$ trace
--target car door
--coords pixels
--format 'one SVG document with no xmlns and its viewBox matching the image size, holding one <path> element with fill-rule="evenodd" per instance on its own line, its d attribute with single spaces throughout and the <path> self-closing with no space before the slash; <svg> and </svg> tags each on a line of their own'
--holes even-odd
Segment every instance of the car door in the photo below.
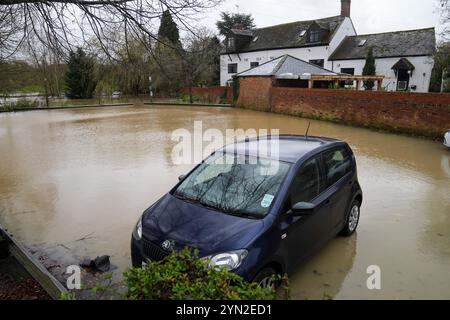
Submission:
<svg viewBox="0 0 450 320">
<path fill-rule="evenodd" d="M 322 157 L 326 179 L 325 193 L 326 193 L 329 200 L 329 204 L 331 217 L 331 236 L 333 236 L 340 232 L 343 227 L 346 218 L 348 206 L 352 195 L 352 187 L 354 182 L 354 168 L 352 155 L 350 153 L 345 147 L 340 147 L 324 152 Z"/>
<path fill-rule="evenodd" d="M 292 181 L 282 209 L 282 228 L 287 240 L 289 265 L 295 266 L 309 256 L 319 246 L 328 238 L 330 223 L 330 218 L 322 202 L 326 202 L 320 195 L 323 185 L 323 176 L 320 155 L 305 162 L 296 173 Z M 317 205 L 318 207 L 314 214 L 307 216 L 295 217 L 286 213 L 298 202 L 311 202 Z"/>
</svg>

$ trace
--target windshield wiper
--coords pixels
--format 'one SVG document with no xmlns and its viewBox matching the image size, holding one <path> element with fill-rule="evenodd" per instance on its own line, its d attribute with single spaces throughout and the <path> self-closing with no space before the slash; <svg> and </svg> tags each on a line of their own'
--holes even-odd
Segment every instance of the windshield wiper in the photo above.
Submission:
<svg viewBox="0 0 450 320">
<path fill-rule="evenodd" d="M 240 211 L 225 210 L 221 211 L 223 212 L 230 215 L 244 218 L 253 219 L 261 219 L 256 216 L 251 214 L 239 212 Z"/>
<path fill-rule="evenodd" d="M 205 208 L 210 209 L 217 211 L 221 211 L 221 210 L 214 206 L 208 204 L 204 202 L 199 199 L 195 199 L 188 197 L 185 196 L 185 195 L 177 193 L 172 194 L 177 198 L 184 201 L 195 204 L 198 204 Z"/>
<path fill-rule="evenodd" d="M 240 212 L 235 210 L 228 210 L 217 207 L 209 204 L 199 199 L 196 199 L 188 197 L 183 194 L 175 192 L 173 195 L 180 200 L 195 204 L 197 204 L 207 209 L 208 209 L 220 212 L 226 214 L 239 217 L 251 219 L 260 219 L 260 218 L 254 215 Z"/>
<path fill-rule="evenodd" d="M 204 207 L 208 209 L 210 209 L 216 211 L 222 212 L 222 210 L 212 205 L 211 205 L 199 200 L 198 203 L 199 204 Z"/>
</svg>

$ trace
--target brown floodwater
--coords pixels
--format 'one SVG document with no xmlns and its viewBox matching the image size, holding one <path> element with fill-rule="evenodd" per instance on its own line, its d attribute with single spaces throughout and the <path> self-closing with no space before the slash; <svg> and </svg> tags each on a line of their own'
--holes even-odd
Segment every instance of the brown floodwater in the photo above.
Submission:
<svg viewBox="0 0 450 320">
<path fill-rule="evenodd" d="M 174 166 L 170 156 L 175 143 L 171 139 L 172 131 L 179 128 L 193 129 L 195 120 L 203 120 L 203 128 L 217 128 L 222 130 L 234 128 L 279 128 L 282 133 L 304 134 L 309 120 L 274 114 L 227 108 L 148 107 L 137 106 L 82 109 L 38 111 L 0 114 L 0 223 L 6 226 L 29 247 L 40 248 L 59 259 L 66 259 L 75 262 L 84 256 L 110 255 L 118 275 L 130 266 L 129 240 L 132 229 L 141 213 L 175 184 L 178 176 L 188 171 L 193 165 Z M 332 297 L 338 299 L 391 299 L 450 298 L 450 150 L 446 150 L 440 143 L 411 137 L 383 133 L 325 122 L 311 121 L 310 134 L 338 138 L 349 142 L 357 157 L 359 178 L 364 191 L 364 200 L 360 225 L 356 235 L 350 238 L 336 238 L 291 276 L 291 296 L 296 299 L 320 299 Z M 367 290 L 367 267 L 376 264 L 381 268 L 381 290 Z"/>
</svg>

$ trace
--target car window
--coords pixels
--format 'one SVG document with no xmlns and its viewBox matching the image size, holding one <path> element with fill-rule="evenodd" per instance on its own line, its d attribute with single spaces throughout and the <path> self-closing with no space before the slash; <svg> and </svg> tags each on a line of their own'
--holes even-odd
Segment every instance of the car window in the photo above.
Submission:
<svg viewBox="0 0 450 320">
<path fill-rule="evenodd" d="M 299 202 L 311 202 L 314 198 L 318 196 L 320 192 L 320 179 L 321 179 L 319 162 L 315 157 L 307 162 L 303 165 L 295 176 L 291 185 L 289 197 L 289 201 L 288 205 L 291 207 Z"/>
<path fill-rule="evenodd" d="M 290 168 L 291 164 L 280 161 L 257 158 L 248 156 L 243 159 L 241 155 L 217 153 L 207 159 L 190 174 L 174 191 L 174 195 L 185 200 L 193 201 L 229 214 L 250 216 L 262 219 L 268 213 L 282 183 Z"/>
<path fill-rule="evenodd" d="M 229 174 L 233 166 L 233 162 L 229 159 L 235 159 L 233 155 L 226 154 L 222 157 L 215 158 L 211 163 L 211 165 L 206 166 L 202 166 L 201 174 L 198 174 L 193 181 L 193 185 L 196 186 L 202 184 L 215 178 L 220 175 Z"/>
<path fill-rule="evenodd" d="M 338 149 L 327 152 L 325 152 L 323 158 L 325 166 L 326 173 L 327 179 L 327 187 L 331 186 L 339 180 L 349 172 L 351 171 L 352 166 L 352 162 L 350 154 L 343 148 Z"/>
</svg>

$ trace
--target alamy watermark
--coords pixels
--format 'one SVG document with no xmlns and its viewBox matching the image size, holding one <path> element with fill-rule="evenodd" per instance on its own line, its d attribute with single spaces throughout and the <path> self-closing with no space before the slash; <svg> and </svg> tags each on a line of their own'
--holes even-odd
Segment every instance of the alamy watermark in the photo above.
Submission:
<svg viewBox="0 0 450 320">
<path fill-rule="evenodd" d="M 66 281 L 66 288 L 70 290 L 81 290 L 81 269 L 79 266 L 75 265 L 71 265 L 66 268 L 66 272 L 69 276 Z"/>
<path fill-rule="evenodd" d="M 366 281 L 366 285 L 369 290 L 381 290 L 381 269 L 379 266 L 375 265 L 372 265 L 368 266 L 366 273 L 370 275 L 369 276 Z"/>
<path fill-rule="evenodd" d="M 279 160 L 279 129 L 227 129 L 224 131 L 214 128 L 204 129 L 202 121 L 195 121 L 193 131 L 186 128 L 180 128 L 172 132 L 171 140 L 178 143 L 172 149 L 171 158 L 173 165 L 188 165 L 197 164 L 215 152 L 219 151 L 239 155 L 235 157 L 225 157 L 221 158 L 227 163 L 215 163 L 218 164 L 257 164 L 266 163 L 270 165 L 274 175 L 278 169 L 278 161 L 263 162 L 268 159 L 275 160 Z M 244 145 L 244 150 L 240 150 L 235 149 L 238 142 Z M 250 143 L 253 144 L 250 151 Z"/>
</svg>

